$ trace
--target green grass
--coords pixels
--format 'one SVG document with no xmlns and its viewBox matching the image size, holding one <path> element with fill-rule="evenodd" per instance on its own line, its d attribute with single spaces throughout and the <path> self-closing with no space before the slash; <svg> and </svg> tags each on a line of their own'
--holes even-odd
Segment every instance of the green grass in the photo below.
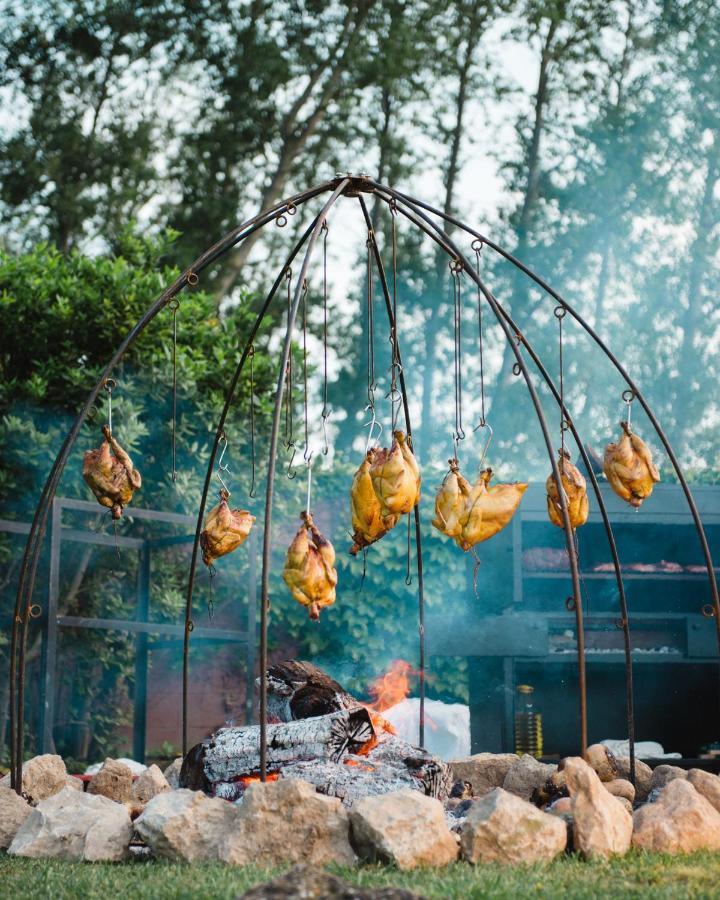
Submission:
<svg viewBox="0 0 720 900">
<path fill-rule="evenodd" d="M 441 870 L 418 870 L 407 872 L 372 866 L 331 870 L 356 884 L 370 886 L 403 886 L 433 900 L 484 898 L 566 897 L 595 899 L 601 897 L 705 898 L 720 897 L 720 854 L 702 853 L 676 857 L 632 852 L 625 857 L 607 862 L 586 863 L 576 857 L 564 857 L 548 865 L 502 867 L 494 865 L 470 866 L 462 862 Z M 165 900 L 169 898 L 234 898 L 253 885 L 268 879 L 280 871 L 252 867 L 238 868 L 215 864 L 181 864 L 156 861 L 136 861 L 120 864 L 83 864 L 10 858 L 0 853 L 0 898 L 37 898 L 80 898 L 84 900 Z"/>
</svg>

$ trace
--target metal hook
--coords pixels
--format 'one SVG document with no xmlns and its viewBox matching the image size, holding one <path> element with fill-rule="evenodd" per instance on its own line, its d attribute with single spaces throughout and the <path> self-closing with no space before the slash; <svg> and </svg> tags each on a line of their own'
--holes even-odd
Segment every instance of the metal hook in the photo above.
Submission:
<svg viewBox="0 0 720 900">
<path fill-rule="evenodd" d="M 296 470 L 292 469 L 297 451 L 297 447 L 293 439 L 286 444 L 286 449 L 289 451 L 293 450 L 290 458 L 286 472 L 287 477 L 291 480 L 295 478 L 297 474 Z"/>
<path fill-rule="evenodd" d="M 479 464 L 479 468 L 481 469 L 486 458 L 488 450 L 493 438 L 493 430 L 491 425 L 485 421 L 481 421 L 473 430 L 476 431 L 481 428 L 488 428 L 489 433 L 482 452 Z"/>
<path fill-rule="evenodd" d="M 329 443 L 327 431 L 327 423 L 332 411 L 324 408 L 321 414 L 321 421 L 323 436 L 323 447 L 322 454 L 326 456 L 329 451 Z"/>
<path fill-rule="evenodd" d="M 311 450 L 306 459 L 307 469 L 308 474 L 307 487 L 306 512 L 309 516 L 311 513 L 311 493 L 312 473 L 313 453 Z"/>
<path fill-rule="evenodd" d="M 112 393 L 118 383 L 112 378 L 107 378 L 104 383 L 103 386 L 108 396 L 108 429 L 111 435 L 113 431 L 112 424 Z"/>
<path fill-rule="evenodd" d="M 229 473 L 229 466 L 227 463 L 223 465 L 223 461 L 228 445 L 227 438 L 223 430 L 217 443 L 223 442 L 223 448 L 218 463 L 218 470 L 216 473 L 216 477 L 229 497 L 231 492 L 223 478 L 223 474 L 228 475 Z"/>
<path fill-rule="evenodd" d="M 372 414 L 371 420 L 363 424 L 363 427 L 369 427 L 369 431 L 365 451 L 367 453 L 373 441 L 373 431 L 377 425 L 378 431 L 376 436 L 374 439 L 379 441 L 380 436 L 383 430 L 383 424 L 377 419 L 374 406 L 368 405 L 364 411 L 371 410 Z"/>
</svg>

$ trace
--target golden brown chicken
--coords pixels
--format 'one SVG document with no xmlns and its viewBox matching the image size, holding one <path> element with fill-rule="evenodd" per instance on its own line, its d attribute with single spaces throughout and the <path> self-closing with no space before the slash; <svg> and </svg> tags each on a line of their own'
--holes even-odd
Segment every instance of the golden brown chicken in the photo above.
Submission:
<svg viewBox="0 0 720 900">
<path fill-rule="evenodd" d="M 107 425 L 103 425 L 102 430 L 105 440 L 99 449 L 88 451 L 84 454 L 83 469 L 83 477 L 101 505 L 111 509 L 113 519 L 118 519 L 122 516 L 123 508 L 131 501 L 134 491 L 140 489 L 142 481 L 139 471 L 135 469 L 129 456 L 112 435 Z"/>
<path fill-rule="evenodd" d="M 527 487 L 527 483 L 500 484 L 488 488 L 493 469 L 485 469 L 479 475 L 475 484 L 471 485 L 460 473 L 457 460 L 449 460 L 450 468 L 436 496 L 435 507 L 436 516 L 432 524 L 443 533 L 455 539 L 456 543 L 465 551 L 493 536 L 508 524 L 514 514 Z"/>
<path fill-rule="evenodd" d="M 391 448 L 375 448 L 368 451 L 364 460 L 354 477 L 351 489 L 351 517 L 354 542 L 349 552 L 354 555 L 361 549 L 377 541 L 396 525 L 402 515 L 412 510 L 419 500 L 421 479 L 419 467 L 403 432 L 395 431 Z"/>
<path fill-rule="evenodd" d="M 562 486 L 565 496 L 571 528 L 574 529 L 586 523 L 588 517 L 589 507 L 585 478 L 575 466 L 570 462 L 570 454 L 565 450 L 559 451 L 558 466 Z M 561 503 L 556 481 L 552 472 L 546 481 L 547 508 L 550 521 L 558 527 L 564 527 Z"/>
<path fill-rule="evenodd" d="M 302 524 L 288 550 L 283 573 L 283 577 L 295 600 L 308 609 L 311 620 L 318 620 L 320 616 L 320 609 L 332 605 L 336 598 L 337 572 L 334 567 L 335 553 L 332 543 L 324 537 L 314 524 L 311 514 L 304 511 L 301 515 Z"/>
<path fill-rule="evenodd" d="M 239 509 L 231 509 L 228 504 L 229 493 L 223 489 L 220 493 L 220 502 L 211 510 L 206 519 L 204 527 L 200 537 L 200 544 L 204 563 L 209 566 L 217 559 L 235 550 L 246 540 L 255 521 L 255 517 L 245 510 Z"/>
<path fill-rule="evenodd" d="M 655 483 L 660 482 L 660 474 L 653 462 L 651 453 L 644 441 L 632 432 L 627 422 L 620 422 L 623 433 L 618 442 L 607 445 L 604 455 L 603 470 L 611 486 L 617 495 L 637 509 L 645 499 L 650 496 Z"/>
<path fill-rule="evenodd" d="M 465 496 L 465 508 L 460 520 L 462 534 L 455 540 L 463 550 L 467 551 L 477 544 L 490 538 L 501 530 L 509 523 L 517 509 L 528 484 L 519 482 L 500 484 L 488 487 L 492 474 L 492 468 L 486 468 L 479 476 L 477 481 L 468 492 L 468 483 L 463 478 L 460 482 L 461 490 Z"/>
</svg>

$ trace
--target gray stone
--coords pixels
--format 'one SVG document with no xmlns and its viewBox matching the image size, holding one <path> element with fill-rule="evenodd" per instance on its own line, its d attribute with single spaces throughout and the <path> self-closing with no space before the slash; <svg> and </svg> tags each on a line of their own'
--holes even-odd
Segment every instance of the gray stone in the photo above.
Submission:
<svg viewBox="0 0 720 900">
<path fill-rule="evenodd" d="M 463 858 L 470 862 L 530 863 L 550 861 L 565 850 L 567 842 L 567 827 L 562 818 L 538 810 L 535 806 L 500 788 L 497 788 L 473 804 L 461 829 L 460 841 Z"/>
<path fill-rule="evenodd" d="M 32 811 L 32 807 L 20 796 L 13 790 L 8 787 L 0 786 L 0 851 L 8 848 L 20 827 Z"/>
<path fill-rule="evenodd" d="M 688 773 L 687 779 L 700 794 L 713 806 L 716 811 L 720 812 L 720 777 L 700 769 L 691 769 Z"/>
<path fill-rule="evenodd" d="M 53 754 L 43 754 L 32 758 L 24 763 L 22 769 L 22 790 L 31 803 L 35 804 L 57 793 L 66 787 L 67 775 L 65 764 L 60 756 Z M 10 775 L 6 775 L 0 781 L 0 786 L 10 787 Z"/>
<path fill-rule="evenodd" d="M 360 887 L 352 884 L 318 868 L 306 865 L 297 865 L 284 874 L 270 881 L 256 886 L 242 895 L 242 900 L 424 900 L 420 895 L 397 887 L 374 888 Z"/>
<path fill-rule="evenodd" d="M 172 790 L 169 783 L 157 765 L 153 764 L 146 769 L 132 785 L 131 790 L 131 796 L 132 800 L 140 803 L 145 804 L 158 794 Z"/>
<path fill-rule="evenodd" d="M 444 866 L 456 860 L 458 853 L 457 839 L 448 828 L 441 803 L 437 800 L 414 791 L 405 790 L 378 796 L 367 797 L 355 803 L 350 813 L 353 843 L 362 859 L 393 864 L 402 869 L 410 869 L 423 866 Z"/>
<path fill-rule="evenodd" d="M 68 787 L 40 802 L 27 818 L 18 831 L 8 850 L 10 855 L 36 858 L 55 858 L 79 861 L 118 861 L 127 857 L 132 831 L 132 825 L 127 811 L 124 807 L 102 796 L 78 792 Z"/>
<path fill-rule="evenodd" d="M 181 789 L 157 794 L 146 806 L 142 814 L 134 821 L 135 829 L 150 847 L 155 856 L 192 862 L 217 860 L 220 846 L 225 839 L 229 830 L 235 826 L 239 811 L 237 807 L 219 798 L 210 798 L 201 792 Z"/>
<path fill-rule="evenodd" d="M 649 765 L 636 757 L 635 762 L 635 800 L 642 803 L 646 800 L 651 789 L 653 771 Z M 626 780 L 630 780 L 630 758 L 618 756 L 615 758 L 618 771 L 618 777 Z"/>
<path fill-rule="evenodd" d="M 177 757 L 164 769 L 163 773 L 171 789 L 175 790 L 179 788 L 179 777 L 183 759 L 182 757 Z"/>
<path fill-rule="evenodd" d="M 665 787 L 671 781 L 678 778 L 684 780 L 688 778 L 688 772 L 683 768 L 671 765 L 664 764 L 656 767 L 653 771 L 650 788 L 651 792 Z"/>
<path fill-rule="evenodd" d="M 501 787 L 510 768 L 518 762 L 518 756 L 513 753 L 496 754 L 492 753 L 480 753 L 461 759 L 448 762 L 452 773 L 453 779 L 471 783 L 473 796 L 480 797 L 488 793 L 496 787 Z"/>
<path fill-rule="evenodd" d="M 631 843 L 633 827 L 633 818 L 622 802 L 608 792 L 595 771 L 581 757 L 570 757 L 565 760 L 564 770 L 572 804 L 574 849 L 588 859 L 605 858 L 627 852 Z"/>
<path fill-rule="evenodd" d="M 219 852 L 219 858 L 227 863 L 241 865 L 274 865 L 303 862 L 319 865 L 330 863 L 349 865 L 357 861 L 349 840 L 349 819 L 347 811 L 339 799 L 319 794 L 311 784 L 297 779 L 282 779 L 266 783 L 255 782 L 249 786 L 238 809 L 238 816 L 227 833 Z"/>
<path fill-rule="evenodd" d="M 76 791 L 83 792 L 84 790 L 84 784 L 81 779 L 71 775 L 68 775 L 66 781 L 66 787 Z"/>
<path fill-rule="evenodd" d="M 133 777 L 130 768 L 118 760 L 107 758 L 98 772 L 93 775 L 87 787 L 87 793 L 104 796 L 118 803 L 127 803 L 131 798 Z"/>
<path fill-rule="evenodd" d="M 645 850 L 672 853 L 686 853 L 704 849 L 720 850 L 720 813 L 695 788 L 689 780 L 678 777 L 671 780 L 662 788 L 656 801 L 651 804 L 646 804 L 634 812 L 633 846 Z"/>
<path fill-rule="evenodd" d="M 541 789 L 556 770 L 556 766 L 542 763 L 529 755 L 524 755 L 517 760 L 508 771 L 502 786 L 504 790 L 526 800 L 530 800 L 534 791 Z"/>
</svg>

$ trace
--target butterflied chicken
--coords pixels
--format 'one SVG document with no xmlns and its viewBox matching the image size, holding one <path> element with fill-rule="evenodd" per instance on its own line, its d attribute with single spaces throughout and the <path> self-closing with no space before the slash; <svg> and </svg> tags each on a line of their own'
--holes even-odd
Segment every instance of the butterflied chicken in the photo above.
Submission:
<svg viewBox="0 0 720 900">
<path fill-rule="evenodd" d="M 390 448 L 375 448 L 368 451 L 365 459 L 355 474 L 351 489 L 351 512 L 354 543 L 349 552 L 354 555 L 361 549 L 375 542 L 395 526 L 402 515 L 411 511 L 420 499 L 421 472 L 403 431 L 396 431 Z"/>
<path fill-rule="evenodd" d="M 492 468 L 484 469 L 473 486 L 460 473 L 457 460 L 450 460 L 450 471 L 443 481 L 436 497 L 434 526 L 447 535 L 454 538 L 457 544 L 466 551 L 493 536 L 508 524 L 514 514 L 527 487 L 527 483 L 498 484 L 488 487 L 492 474 Z"/>
<path fill-rule="evenodd" d="M 335 553 L 332 543 L 324 537 L 315 525 L 310 512 L 303 512 L 301 516 L 302 524 L 288 550 L 283 573 L 283 577 L 295 600 L 307 608 L 311 619 L 318 620 L 322 608 L 332 605 L 336 597 L 337 572 L 334 566 L 335 560 Z"/>
<path fill-rule="evenodd" d="M 228 504 L 229 495 L 227 491 L 220 490 L 220 502 L 208 513 L 200 539 L 200 544 L 204 563 L 209 566 L 217 559 L 235 550 L 245 541 L 256 518 L 247 511 L 242 509 L 231 509 Z"/>
<path fill-rule="evenodd" d="M 574 529 L 586 523 L 588 517 L 589 507 L 585 478 L 575 466 L 570 462 L 570 454 L 566 451 L 560 451 L 558 462 L 560 478 L 567 503 L 570 525 Z M 547 504 L 548 514 L 551 522 L 560 528 L 564 527 L 560 497 L 554 474 L 551 473 L 546 482 Z"/>
<path fill-rule="evenodd" d="M 652 492 L 655 483 L 660 481 L 659 472 L 653 462 L 650 450 L 643 440 L 632 432 L 627 422 L 620 422 L 623 433 L 618 442 L 609 444 L 605 449 L 603 465 L 604 472 L 615 493 L 637 509 Z"/>
<path fill-rule="evenodd" d="M 101 505 L 111 509 L 113 519 L 120 519 L 125 506 L 129 504 L 135 490 L 140 489 L 142 481 L 139 471 L 135 469 L 129 456 L 112 435 L 106 424 L 101 428 L 105 439 L 100 449 L 85 452 L 83 464 L 83 477 Z"/>
</svg>

